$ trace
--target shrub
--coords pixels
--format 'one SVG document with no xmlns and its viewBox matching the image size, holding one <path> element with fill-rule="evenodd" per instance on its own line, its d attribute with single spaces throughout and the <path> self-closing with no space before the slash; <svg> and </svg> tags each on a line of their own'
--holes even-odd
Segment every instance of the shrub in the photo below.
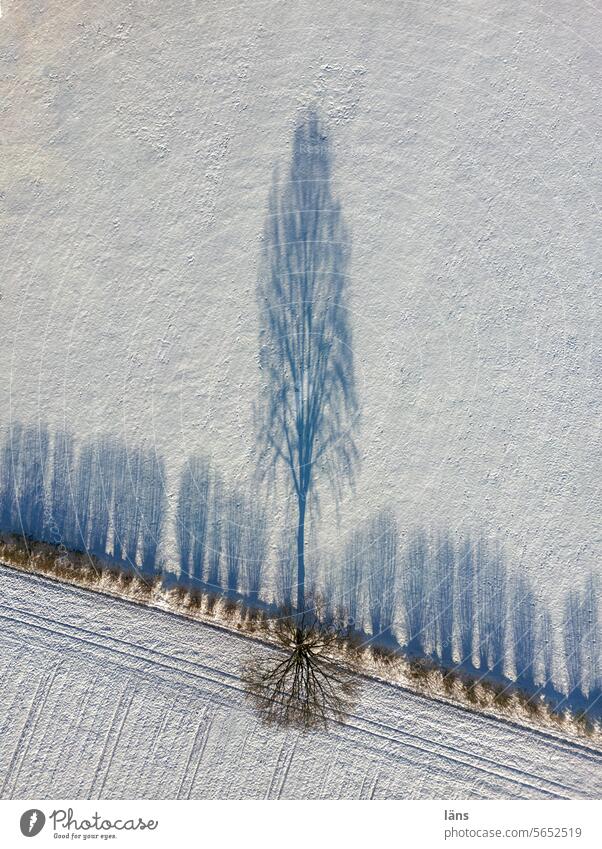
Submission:
<svg viewBox="0 0 602 849">
<path fill-rule="evenodd" d="M 189 607 L 195 610 L 200 610 L 202 606 L 203 598 L 203 593 L 198 589 L 194 589 L 189 592 L 188 597 L 188 603 Z"/>
<path fill-rule="evenodd" d="M 581 710 L 576 713 L 573 718 L 579 731 L 590 737 L 596 728 L 585 710 Z"/>
<path fill-rule="evenodd" d="M 511 702 L 511 694 L 507 686 L 500 684 L 492 684 L 493 698 L 493 702 L 496 707 L 502 710 L 506 710 L 509 706 Z"/>
<path fill-rule="evenodd" d="M 277 653 L 252 655 L 243 667 L 242 676 L 247 694 L 265 722 L 281 725 L 293 725 L 305 730 L 315 727 L 328 727 L 331 721 L 343 721 L 354 706 L 358 694 L 359 680 L 352 668 L 339 665 L 331 656 L 337 641 L 337 629 L 332 627 L 325 628 L 317 617 L 305 615 L 301 618 L 296 616 L 280 617 L 274 621 L 274 635 L 282 651 Z"/>
<path fill-rule="evenodd" d="M 380 664 L 389 667 L 393 665 L 398 659 L 399 655 L 395 650 L 388 647 L 376 644 L 372 644 L 370 648 L 373 659 Z"/>
<path fill-rule="evenodd" d="M 477 683 L 473 678 L 468 678 L 464 680 L 462 685 L 464 694 L 468 702 L 474 705 L 479 703 Z"/>
<path fill-rule="evenodd" d="M 227 619 L 232 619 L 236 614 L 238 610 L 238 604 L 234 599 L 227 597 L 224 602 L 223 612 Z"/>
<path fill-rule="evenodd" d="M 444 669 L 443 672 L 442 683 L 445 691 L 447 695 L 451 695 L 453 692 L 455 683 L 458 679 L 458 673 L 453 669 Z"/>
<path fill-rule="evenodd" d="M 420 658 L 412 658 L 408 664 L 408 672 L 413 681 L 419 685 L 423 686 L 427 684 L 432 668 L 430 663 L 426 659 Z"/>
</svg>

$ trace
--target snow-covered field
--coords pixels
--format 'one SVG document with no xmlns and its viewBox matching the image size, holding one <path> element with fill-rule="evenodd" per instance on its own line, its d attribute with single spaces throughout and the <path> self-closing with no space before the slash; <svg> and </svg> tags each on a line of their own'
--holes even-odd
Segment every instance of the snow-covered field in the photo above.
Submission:
<svg viewBox="0 0 602 849">
<path fill-rule="evenodd" d="M 347 491 L 340 512 L 344 530 L 388 502 L 397 513 L 403 534 L 415 525 L 484 535 L 503 543 L 509 564 L 532 578 L 559 626 L 566 592 L 600 567 L 599 523 L 600 247 L 601 12 L 586 0 L 464 0 L 450 4 L 350 0 L 344 4 L 250 0 L 227 6 L 212 0 L 88 4 L 3 1 L 0 27 L 2 138 L 1 272 L 0 421 L 48 422 L 52 433 L 66 426 L 83 439 L 110 431 L 130 445 L 149 444 L 166 460 L 165 486 L 173 509 L 181 467 L 192 453 L 210 453 L 229 482 L 250 476 L 256 454 L 252 409 L 258 387 L 256 283 L 261 239 L 274 167 L 286 168 L 298 110 L 314 104 L 324 115 L 335 150 L 334 180 L 352 240 L 351 281 L 353 343 L 362 415 L 358 442 L 362 459 L 355 495 Z M 342 531 L 329 519 L 325 494 L 319 545 L 338 545 Z M 165 550 L 174 557 L 173 525 L 166 523 Z"/>
<path fill-rule="evenodd" d="M 188 620 L 0 568 L 0 637 L 2 673 L 0 692 L 0 777 L 2 798 L 258 798 L 598 798 L 602 792 L 602 755 L 584 745 L 487 718 L 383 684 L 366 681 L 362 701 L 347 726 L 336 726 L 328 733 L 303 734 L 261 726 L 245 701 L 236 672 L 248 648 L 247 639 Z"/>
<path fill-rule="evenodd" d="M 119 446 L 111 467 L 126 470 L 125 457 L 152 457 L 164 516 L 157 562 L 177 566 L 175 519 L 181 473 L 192 456 L 209 456 L 228 487 L 246 488 L 258 462 L 254 408 L 259 386 L 257 277 L 268 198 L 276 168 L 287 169 L 295 124 L 308 106 L 322 114 L 334 151 L 333 186 L 350 233 L 350 320 L 360 412 L 356 490 L 344 489 L 336 511 L 322 485 L 322 515 L 307 537 L 318 586 L 339 568 L 349 531 L 385 508 L 395 515 L 402 547 L 421 528 L 433 539 L 486 540 L 507 571 L 507 595 L 489 626 L 509 619 L 500 642 L 512 675 L 521 639 L 537 649 L 537 676 L 567 690 L 588 666 L 585 690 L 599 693 L 600 461 L 600 173 L 602 12 L 587 0 L 462 0 L 455 3 L 247 0 L 226 7 L 218 0 L 90 3 L 3 0 L 0 22 L 0 320 L 0 435 L 21 421 L 35 437 L 21 456 L 31 473 L 19 495 L 52 529 L 52 543 L 71 543 L 39 492 L 92 491 L 83 512 L 113 555 L 119 535 L 104 498 L 86 475 L 49 478 L 31 447 L 68 430 L 78 446 Z M 23 577 L 3 576 L 2 621 L 5 670 L 1 706 L 4 795 L 520 796 L 600 794 L 600 759 L 582 747 L 479 717 L 378 684 L 367 685 L 361 710 L 348 728 L 307 738 L 259 727 L 243 702 L 236 671 L 244 641 L 203 626 Z M 288 518 L 280 491 L 269 504 L 270 560 L 262 595 L 273 596 L 276 542 Z M 465 657 L 477 652 L 482 626 L 471 635 Z M 85 468 L 103 464 L 90 448 Z M 1 473 L 18 465 L 7 451 Z M 454 593 L 470 584 L 459 570 Z M 458 632 L 446 642 L 460 656 Z"/>
</svg>

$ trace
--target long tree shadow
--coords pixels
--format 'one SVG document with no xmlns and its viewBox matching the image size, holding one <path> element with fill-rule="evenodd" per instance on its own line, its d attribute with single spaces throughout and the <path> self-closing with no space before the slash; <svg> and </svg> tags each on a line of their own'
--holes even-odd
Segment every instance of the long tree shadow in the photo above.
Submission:
<svg viewBox="0 0 602 849">
<path fill-rule="evenodd" d="M 176 508 L 175 527 L 176 542 L 178 547 L 180 574 L 182 581 L 188 581 L 192 586 L 204 583 L 204 574 L 208 543 L 210 516 L 210 500 L 212 496 L 212 472 L 208 459 L 201 457 L 191 457 L 182 471 Z"/>
<path fill-rule="evenodd" d="M 432 607 L 433 615 L 433 633 L 434 651 L 444 666 L 449 667 L 453 662 L 454 614 L 459 615 L 453 603 L 456 578 L 460 573 L 461 563 L 456 561 L 456 553 L 454 543 L 449 533 L 440 532 L 435 542 L 435 553 L 433 569 Z M 463 576 L 460 583 L 464 583 L 467 577 Z"/>
<path fill-rule="evenodd" d="M 257 291 L 260 327 L 260 361 L 262 388 L 256 410 L 256 426 L 260 451 L 258 462 L 261 475 L 275 475 L 279 468 L 297 507 L 296 524 L 296 577 L 289 582 L 296 587 L 296 611 L 305 611 L 305 528 L 310 509 L 319 507 L 317 479 L 326 479 L 337 502 L 344 483 L 351 478 L 357 453 L 352 433 L 357 416 L 351 333 L 347 303 L 349 239 L 332 186 L 332 150 L 323 122 L 314 110 L 303 115 L 295 130 L 291 164 L 287 177 L 281 181 L 275 173 L 264 234 L 264 247 Z"/>
<path fill-rule="evenodd" d="M 123 441 L 108 435 L 86 440 L 80 446 L 69 431 L 58 432 L 51 438 L 47 427 L 26 427 L 17 423 L 4 434 L 1 452 L 0 481 L 0 529 L 23 537 L 98 556 L 150 578 L 160 571 L 159 550 L 163 529 L 166 502 L 164 488 L 165 471 L 162 459 L 153 451 L 125 445 Z"/>
<path fill-rule="evenodd" d="M 455 574 L 455 589 L 457 617 L 457 633 L 458 647 L 460 660 L 464 663 L 472 663 L 475 639 L 476 625 L 476 610 L 475 597 L 477 566 L 480 560 L 478 543 L 474 542 L 470 535 L 465 535 L 456 547 Z"/>
<path fill-rule="evenodd" d="M 342 609 L 346 611 L 349 623 L 360 632 L 364 626 L 363 620 L 364 608 L 363 598 L 364 594 L 363 568 L 364 556 L 364 534 L 360 529 L 356 529 L 351 534 L 344 547 L 342 567 L 342 579 L 343 585 L 339 603 Z"/>
<path fill-rule="evenodd" d="M 503 672 L 505 645 L 505 636 L 508 625 L 507 594 L 507 572 L 502 553 L 497 548 L 492 551 L 483 545 L 477 567 L 478 628 L 479 638 L 479 668 L 488 670 L 495 675 L 501 676 Z"/>
<path fill-rule="evenodd" d="M 46 426 L 34 427 L 26 427 L 18 421 L 4 432 L 1 452 L 0 519 L 3 530 L 38 539 L 43 538 L 45 531 L 45 483 L 48 475 L 50 438 Z"/>
<path fill-rule="evenodd" d="M 538 651 L 537 640 L 540 635 L 537 631 L 536 599 L 530 583 L 524 575 L 519 575 L 514 585 L 513 598 L 511 606 L 512 616 L 512 630 L 514 661 L 516 680 L 520 686 L 527 690 L 532 689 L 535 683 L 536 667 Z"/>
<path fill-rule="evenodd" d="M 601 703 L 599 601 L 598 580 L 591 574 L 582 590 L 570 589 L 565 602 L 564 641 L 564 649 L 569 698 L 576 702 Z"/>
<path fill-rule="evenodd" d="M 385 508 L 376 513 L 366 526 L 364 537 L 364 561 L 363 566 L 367 600 L 367 611 L 372 636 L 383 643 L 396 642 L 394 634 L 394 623 L 397 605 L 398 537 L 397 524 L 394 512 Z"/>
<path fill-rule="evenodd" d="M 542 694 L 560 711 L 567 707 L 596 719 L 602 715 L 600 692 L 599 596 L 596 582 L 592 576 L 581 590 L 571 590 L 566 599 L 563 631 L 564 657 L 556 655 L 552 618 L 543 601 L 537 598 L 529 579 L 518 567 L 511 574 L 499 544 L 488 542 L 482 537 L 416 528 L 410 532 L 403 550 L 399 554 L 392 541 L 398 534 L 387 512 L 382 510 L 350 534 L 343 549 L 339 595 L 353 625 L 366 643 L 390 645 L 389 632 L 410 658 L 425 658 L 448 670 L 467 674 L 471 679 L 491 681 L 508 693 L 518 690 L 535 701 Z M 390 599 L 399 599 L 399 607 L 390 609 Z M 562 669 L 567 675 L 567 686 L 562 686 Z"/>
<path fill-rule="evenodd" d="M 267 515 L 259 497 L 248 488 L 227 487 L 206 457 L 192 457 L 188 461 L 181 474 L 174 521 L 179 563 L 179 574 L 168 577 L 170 582 L 216 595 L 223 595 L 233 599 L 240 599 L 255 606 L 261 606 L 260 598 L 268 553 L 268 532 Z"/>
<path fill-rule="evenodd" d="M 339 570 L 331 569 L 321 582 L 327 618 L 348 624 L 369 643 L 403 648 L 409 657 L 429 657 L 445 668 L 458 669 L 537 695 L 543 693 L 554 704 L 585 712 L 594 719 L 601 716 L 599 585 L 592 574 L 582 588 L 573 588 L 566 596 L 561 636 L 555 642 L 553 619 L 520 567 L 510 572 L 500 548 L 479 537 L 415 528 L 401 547 L 394 511 L 384 507 L 354 530 L 344 544 Z M 123 570 L 153 577 L 162 570 L 160 551 L 166 508 L 163 461 L 153 452 L 106 434 L 80 443 L 67 430 L 51 435 L 46 426 L 32 427 L 16 423 L 0 437 L 0 530 L 105 558 Z M 206 458 L 191 458 L 182 473 L 176 508 L 175 526 L 180 570 L 174 581 L 275 611 L 277 606 L 290 611 L 295 603 L 295 540 L 284 532 L 276 546 L 275 606 L 264 583 L 268 558 L 269 530 L 266 511 L 255 490 L 227 486 Z M 311 580 L 318 587 L 327 562 L 312 555 Z"/>
<path fill-rule="evenodd" d="M 411 656 L 424 656 L 428 655 L 431 631 L 431 613 L 429 555 L 429 545 L 426 533 L 423 529 L 415 529 L 410 534 L 404 557 L 404 567 L 402 573 L 402 601 L 408 652 Z"/>
</svg>

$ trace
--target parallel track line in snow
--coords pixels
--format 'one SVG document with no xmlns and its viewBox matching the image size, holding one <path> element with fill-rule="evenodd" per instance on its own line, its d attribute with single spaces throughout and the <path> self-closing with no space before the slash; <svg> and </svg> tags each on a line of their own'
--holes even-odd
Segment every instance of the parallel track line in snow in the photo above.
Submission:
<svg viewBox="0 0 602 849">
<path fill-rule="evenodd" d="M 1 794 L 2 798 L 7 798 L 6 790 L 9 780 L 11 787 L 10 796 L 11 798 L 18 780 L 28 746 L 25 742 L 25 737 L 29 741 L 33 738 L 37 725 L 50 691 L 58 673 L 61 664 L 59 660 L 42 678 L 38 684 L 15 748 L 6 775 Z"/>
<path fill-rule="evenodd" d="M 439 751 L 449 747 L 396 728 L 352 714 L 351 721 L 341 728 L 353 729 L 380 741 L 387 742 L 401 750 L 408 749 L 433 756 L 441 761 L 474 769 L 490 777 L 543 793 L 554 798 L 564 798 L 572 792 L 580 792 L 580 788 L 570 787 L 550 779 L 523 772 L 513 767 L 496 763 L 487 758 L 469 753 L 467 760 Z M 158 665 L 173 672 L 215 682 L 244 695 L 244 690 L 237 682 L 239 677 L 193 661 L 178 661 L 153 649 L 143 649 L 147 654 L 160 656 L 160 662 L 144 655 L 111 648 L 106 644 L 112 641 L 142 650 L 142 647 L 119 639 L 102 635 L 102 643 L 79 635 L 82 633 L 95 633 L 79 627 L 60 623 L 64 628 L 78 633 L 66 634 L 57 628 L 46 625 L 39 625 L 0 613 L 0 618 L 12 620 L 22 625 L 50 633 L 56 637 L 70 639 L 123 656 L 128 660 L 135 659 L 153 666 Z M 183 663 L 214 674 L 210 676 L 183 667 Z M 52 623 L 55 627 L 57 622 L 35 614 L 26 614 Z M 533 785 L 524 779 L 532 778 L 539 783 Z M 497 770 L 491 769 L 490 763 L 496 764 Z M 220 682 L 219 675 L 224 676 Z M 548 784 L 552 789 L 543 786 Z"/>
<path fill-rule="evenodd" d="M 214 719 L 214 712 L 207 711 L 205 715 L 205 720 L 202 738 L 198 756 L 190 783 L 187 798 L 191 798 L 192 791 L 195 785 L 198 774 L 203 758 L 207 743 Z"/>
<path fill-rule="evenodd" d="M 2 609 L 26 616 L 26 620 L 0 613 L 0 617 L 18 624 L 50 633 L 56 637 L 75 641 L 125 657 L 129 663 L 135 660 L 181 674 L 187 677 L 195 677 L 212 682 L 244 694 L 237 675 L 191 660 L 183 660 L 115 637 L 103 635 L 93 631 L 1 604 Z M 580 792 L 580 788 L 568 786 L 552 779 L 548 779 L 505 764 L 500 764 L 490 758 L 427 739 L 387 724 L 356 715 L 352 716 L 350 728 L 391 744 L 398 748 L 407 748 L 482 772 L 489 776 L 552 796 L 564 796 L 576 792 Z M 552 737 L 555 746 L 576 755 L 569 744 L 559 746 L 556 740 Z M 601 758 L 596 758 L 593 749 L 588 755 L 598 763 Z M 34 623 L 30 619 L 37 619 L 48 624 L 43 625 Z M 539 783 L 535 785 L 528 782 L 527 777 L 535 780 Z M 468 758 L 457 757 L 456 752 Z"/>
<path fill-rule="evenodd" d="M 296 751 L 297 742 L 295 739 L 286 758 L 286 762 L 278 788 L 276 799 L 280 799 L 282 795 Z"/>
<path fill-rule="evenodd" d="M 128 699 L 124 699 L 124 705 L 121 710 L 123 714 L 111 749 L 111 753 L 109 757 L 108 762 L 104 771 L 102 783 L 97 793 L 97 798 L 102 798 L 104 788 L 109 775 L 111 768 L 123 731 L 126 722 L 128 718 L 130 709 L 136 692 L 132 692 Z"/>
<path fill-rule="evenodd" d="M 392 741 L 396 739 L 395 735 L 401 735 L 407 740 L 427 742 L 425 737 L 376 720 L 368 719 L 357 714 L 352 714 L 352 718 L 361 723 L 356 727 L 362 727 L 362 723 L 371 727 L 365 732 L 382 735 L 384 739 Z M 539 781 L 543 780 L 547 783 L 564 791 L 577 789 L 551 779 L 543 779 L 537 774 L 508 765 L 504 765 L 504 769 L 512 773 L 531 778 Z M 451 746 L 440 741 L 429 741 L 437 748 L 449 752 L 454 761 L 456 753 L 470 758 L 475 757 L 472 753 L 456 745 Z M 485 755 L 478 755 L 479 761 L 499 768 L 500 763 Z M 406 745 L 413 746 L 409 741 Z M 491 774 L 496 774 L 494 769 Z M 602 764 L 602 757 L 599 762 Z"/>
<path fill-rule="evenodd" d="M 269 784 L 264 795 L 264 799 L 268 800 L 272 798 L 273 789 L 276 776 L 278 773 L 285 748 L 286 743 L 282 743 L 279 749 L 277 758 L 272 770 Z"/>
<path fill-rule="evenodd" d="M 495 728 L 501 727 L 515 729 L 556 748 L 560 753 L 574 755 L 577 751 L 597 765 L 602 755 L 602 750 L 575 739 L 569 740 L 554 732 L 522 723 L 510 718 L 493 715 L 485 711 L 476 710 L 436 695 L 423 694 L 399 682 L 391 682 L 370 672 L 363 672 L 361 678 L 398 692 L 418 706 L 435 705 L 471 718 Z M 246 635 L 216 622 L 194 619 L 182 613 L 147 604 L 104 590 L 90 589 L 70 584 L 55 578 L 37 573 L 27 572 L 0 561 L 0 574 L 4 571 L 21 579 L 25 579 L 33 584 L 60 594 L 69 594 L 78 599 L 89 601 L 92 594 L 115 603 L 171 621 L 175 620 L 226 635 L 231 639 L 256 646 L 260 645 L 268 651 L 275 652 L 281 651 L 272 643 L 263 639 Z M 6 605 L 0 606 L 27 615 L 36 616 L 28 611 Z M 60 623 L 69 628 L 78 627 L 65 623 Z M 56 623 L 56 619 L 46 619 L 51 623 Z M 94 636 L 100 636 L 97 631 L 93 631 Z"/>
<path fill-rule="evenodd" d="M 452 764 L 475 769 L 493 778 L 547 795 L 551 798 L 567 798 L 571 796 L 571 790 L 576 790 L 553 780 L 521 771 L 505 764 L 497 764 L 498 769 L 493 769 L 482 764 L 490 759 L 484 759 L 479 756 L 470 755 L 468 761 L 450 754 L 443 754 L 437 750 L 437 744 L 432 747 L 426 746 L 421 746 L 406 739 L 401 740 L 397 737 L 381 732 L 370 727 L 373 723 L 369 720 L 354 715 L 355 722 L 348 722 L 345 727 L 355 730 L 378 739 L 403 751 L 409 749 L 420 753 L 429 755 Z M 535 779 L 539 783 L 535 784 L 521 778 L 523 776 Z M 410 738 L 414 735 L 409 735 L 404 732 L 396 732 L 405 738 Z M 544 785 L 550 785 L 555 789 L 547 789 Z M 511 775 L 503 774 L 510 771 Z M 560 797 L 557 791 L 561 791 Z"/>
<path fill-rule="evenodd" d="M 113 745 L 111 757 L 106 765 L 105 758 L 109 749 L 109 745 L 117 719 L 121 717 L 120 731 L 127 716 L 124 712 L 124 706 L 127 701 L 130 706 L 134 695 L 129 692 L 130 682 L 129 677 L 126 681 L 124 689 L 116 705 L 111 719 L 109 723 L 105 739 L 91 784 L 87 794 L 88 798 L 96 798 L 95 794 L 95 790 L 101 774 L 104 770 L 104 776 L 100 786 L 103 787 L 111 764 L 111 758 L 114 756 L 115 748 Z"/>
<path fill-rule="evenodd" d="M 296 740 L 292 744 L 285 742 L 281 745 L 276 762 L 273 768 L 269 785 L 264 795 L 264 799 L 280 799 L 296 749 Z"/>
<path fill-rule="evenodd" d="M 81 719 L 91 699 L 92 694 L 95 690 L 98 679 L 98 674 L 95 674 L 89 687 L 84 689 L 79 699 L 75 713 L 77 717 L 77 723 L 76 728 L 81 727 Z M 71 750 L 70 746 L 73 735 L 69 734 L 64 736 L 63 741 L 59 749 L 52 775 L 53 778 L 61 769 L 64 762 L 64 758 L 68 757 Z"/>
<path fill-rule="evenodd" d="M 202 713 L 199 721 L 196 730 L 188 756 L 186 760 L 176 797 L 178 799 L 189 798 L 189 794 L 184 795 L 183 792 L 187 777 L 192 764 L 192 760 L 197 748 L 197 744 L 202 730 L 205 724 L 205 720 L 207 709 L 205 709 Z"/>
</svg>

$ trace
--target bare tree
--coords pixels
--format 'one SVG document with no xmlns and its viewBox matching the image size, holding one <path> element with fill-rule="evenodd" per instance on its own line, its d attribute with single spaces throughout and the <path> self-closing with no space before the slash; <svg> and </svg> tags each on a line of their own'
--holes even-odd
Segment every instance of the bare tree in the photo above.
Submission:
<svg viewBox="0 0 602 849">
<path fill-rule="evenodd" d="M 351 337 L 346 304 L 346 285 L 348 257 L 347 237 L 341 218 L 340 206 L 331 189 L 331 151 L 324 127 L 316 112 L 309 112 L 296 127 L 289 176 L 283 183 L 274 178 L 265 230 L 262 266 L 258 287 L 262 391 L 257 409 L 258 433 L 262 449 L 258 462 L 265 472 L 283 468 L 296 502 L 297 614 L 305 611 L 305 528 L 310 496 L 315 496 L 318 474 L 326 474 L 336 493 L 351 472 L 356 451 L 351 432 L 357 415 Z"/>
<path fill-rule="evenodd" d="M 317 612 L 304 615 L 301 624 L 298 616 L 289 613 L 276 621 L 273 634 L 284 653 L 278 652 L 277 657 L 256 654 L 247 663 L 242 676 L 248 695 L 266 723 L 293 725 L 306 730 L 318 727 L 326 727 L 333 721 L 342 722 L 355 704 L 359 690 L 359 681 L 355 671 L 355 657 L 352 649 L 347 648 L 345 665 L 336 661 L 332 655 L 333 651 L 344 646 L 346 632 L 335 623 L 326 627 Z"/>
<path fill-rule="evenodd" d="M 332 610 L 326 627 L 315 600 L 313 613 L 306 610 L 306 522 L 310 508 L 318 505 L 317 480 L 326 477 L 337 500 L 344 481 L 351 480 L 356 453 L 352 432 L 357 416 L 351 337 L 346 300 L 348 242 L 338 203 L 331 190 L 331 150 L 322 121 L 311 110 L 296 126 L 289 177 L 281 183 L 275 176 L 264 234 L 264 248 L 257 290 L 260 319 L 260 360 L 262 388 L 256 414 L 260 447 L 259 466 L 264 475 L 282 472 L 296 507 L 296 541 L 284 538 L 279 547 L 278 579 L 280 600 L 291 603 L 286 614 L 276 623 L 274 635 L 285 656 L 252 658 L 243 673 L 248 692 L 266 720 L 303 726 L 326 725 L 330 719 L 342 719 L 356 694 L 357 680 L 330 656 L 335 645 L 341 641 L 342 627 L 332 621 Z M 296 594 L 294 615 L 289 592 L 296 560 Z"/>
</svg>

